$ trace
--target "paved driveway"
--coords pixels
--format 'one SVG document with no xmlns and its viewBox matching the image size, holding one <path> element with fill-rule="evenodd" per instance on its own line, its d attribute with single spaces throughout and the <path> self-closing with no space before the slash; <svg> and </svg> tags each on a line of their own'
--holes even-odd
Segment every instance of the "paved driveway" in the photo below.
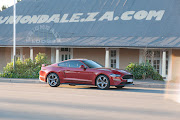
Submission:
<svg viewBox="0 0 180 120">
<path fill-rule="evenodd" d="M 27 120 L 25 119 L 34 120 L 47 120 L 93 120 L 91 119 L 98 120 L 179 120 L 180 116 L 180 104 L 179 104 L 168 99 L 164 99 L 165 91 L 164 89 L 128 87 L 121 89 L 112 88 L 109 90 L 97 90 L 96 87 L 82 86 L 71 86 L 63 85 L 57 88 L 50 87 L 46 84 L 22 83 L 0 82 L 0 119 L 4 120 L 8 119 L 19 120 Z"/>
</svg>

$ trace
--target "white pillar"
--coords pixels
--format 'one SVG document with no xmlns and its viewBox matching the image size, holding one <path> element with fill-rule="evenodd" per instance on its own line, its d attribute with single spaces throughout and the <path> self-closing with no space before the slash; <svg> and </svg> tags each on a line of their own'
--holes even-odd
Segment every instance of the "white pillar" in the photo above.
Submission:
<svg viewBox="0 0 180 120">
<path fill-rule="evenodd" d="M 73 59 L 73 48 L 70 48 L 71 52 L 70 51 L 71 59 Z"/>
<path fill-rule="evenodd" d="M 151 64 L 153 67 L 154 57 L 154 51 L 152 51 L 151 60 Z"/>
<path fill-rule="evenodd" d="M 168 51 L 169 53 L 168 59 L 169 57 L 168 62 L 169 60 L 168 65 L 168 80 L 167 78 L 168 81 L 172 80 L 172 49 Z"/>
<path fill-rule="evenodd" d="M 33 48 L 31 46 L 30 51 L 30 59 L 33 60 Z"/>
<path fill-rule="evenodd" d="M 106 50 L 105 57 L 105 67 L 108 68 L 110 67 L 110 60 L 109 62 L 110 58 L 109 53 L 109 48 L 104 49 Z"/>
<path fill-rule="evenodd" d="M 51 63 L 54 63 L 55 62 L 55 58 L 54 60 L 55 56 L 55 49 L 53 48 L 51 48 Z"/>
<path fill-rule="evenodd" d="M 120 49 L 117 49 L 116 52 L 116 68 L 117 68 L 121 67 L 119 65 L 120 61 L 119 57 L 120 59 L 119 52 Z"/>
<path fill-rule="evenodd" d="M 143 63 L 145 60 L 144 55 L 144 51 L 145 50 L 141 49 L 139 51 L 139 64 Z"/>
<path fill-rule="evenodd" d="M 166 77 L 166 51 L 163 51 L 162 60 L 162 77 Z"/>
<path fill-rule="evenodd" d="M 56 48 L 56 63 L 60 62 L 59 61 L 59 50 L 60 49 Z"/>
</svg>

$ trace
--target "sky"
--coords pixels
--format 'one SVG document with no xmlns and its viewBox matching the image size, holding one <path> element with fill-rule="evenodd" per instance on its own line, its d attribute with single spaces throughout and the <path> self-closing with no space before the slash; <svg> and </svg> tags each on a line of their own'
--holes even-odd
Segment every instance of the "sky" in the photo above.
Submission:
<svg viewBox="0 0 180 120">
<path fill-rule="evenodd" d="M 1 9 L 3 5 L 8 6 L 12 6 L 14 2 L 14 0 L 0 0 L 0 9 Z"/>
</svg>

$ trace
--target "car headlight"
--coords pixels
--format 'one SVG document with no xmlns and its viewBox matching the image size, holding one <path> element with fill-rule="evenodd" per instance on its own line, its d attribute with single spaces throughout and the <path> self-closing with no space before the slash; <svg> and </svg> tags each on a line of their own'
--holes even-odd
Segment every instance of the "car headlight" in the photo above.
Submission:
<svg viewBox="0 0 180 120">
<path fill-rule="evenodd" d="M 122 76 L 118 74 L 112 74 L 110 75 L 114 81 L 121 81 L 120 77 Z"/>
<path fill-rule="evenodd" d="M 121 75 L 117 74 L 112 74 L 109 76 L 114 77 L 121 77 Z"/>
</svg>

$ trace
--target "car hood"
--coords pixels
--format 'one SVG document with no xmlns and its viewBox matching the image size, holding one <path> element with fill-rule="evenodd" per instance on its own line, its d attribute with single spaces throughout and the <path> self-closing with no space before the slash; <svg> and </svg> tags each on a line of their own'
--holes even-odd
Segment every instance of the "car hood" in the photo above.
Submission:
<svg viewBox="0 0 180 120">
<path fill-rule="evenodd" d="M 107 71 L 113 73 L 111 74 L 115 74 L 128 75 L 133 75 L 131 73 L 125 70 L 121 69 L 107 68 L 95 68 L 98 70 L 103 71 Z"/>
</svg>

